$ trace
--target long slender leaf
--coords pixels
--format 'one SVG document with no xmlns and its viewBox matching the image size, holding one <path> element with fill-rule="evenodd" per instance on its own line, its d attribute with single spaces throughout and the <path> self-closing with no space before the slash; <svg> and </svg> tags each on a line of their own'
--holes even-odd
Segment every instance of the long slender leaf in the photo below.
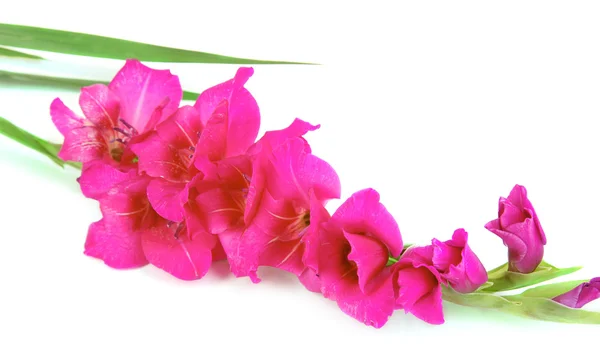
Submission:
<svg viewBox="0 0 600 350">
<path fill-rule="evenodd" d="M 121 59 L 135 58 L 142 61 L 155 62 L 207 63 L 242 64 L 308 64 L 306 63 L 259 60 L 232 57 L 202 52 L 172 48 L 113 38 L 88 34 L 43 28 L 0 23 L 0 45 L 75 55 L 104 58 Z"/>
<path fill-rule="evenodd" d="M 516 272 L 508 271 L 508 263 L 488 272 L 488 281 L 489 283 L 479 289 L 479 291 L 488 293 L 489 292 L 508 291 L 533 285 L 575 272 L 581 269 L 581 267 L 559 268 L 555 267 L 544 261 L 536 268 L 536 270 L 528 274 L 524 274 Z"/>
<path fill-rule="evenodd" d="M 106 84 L 109 82 L 80 79 L 50 76 L 30 74 L 20 73 L 8 71 L 0 70 L 0 81 L 9 81 L 17 83 L 44 84 L 57 88 L 74 89 L 79 89 L 83 87 L 99 83 Z M 195 92 L 183 91 L 183 100 L 195 100 L 198 98 L 199 94 Z"/>
<path fill-rule="evenodd" d="M 444 287 L 443 294 L 444 300 L 460 305 L 485 309 L 491 309 L 500 311 L 527 318 L 548 321 L 564 323 L 587 324 L 600 324 L 600 313 L 578 309 L 570 308 L 546 298 L 526 296 L 527 295 L 502 296 L 486 293 L 479 293 L 461 294 L 456 292 L 449 288 Z"/>
<path fill-rule="evenodd" d="M 62 167 L 66 164 L 76 168 L 81 168 L 80 163 L 66 162 L 61 159 L 57 155 L 62 145 L 52 143 L 44 140 L 18 127 L 0 116 L 0 133 L 15 141 L 36 151 L 44 155 L 58 165 Z"/>
<path fill-rule="evenodd" d="M 0 47 L 0 56 L 10 57 L 17 58 L 33 59 L 38 60 L 42 60 L 43 58 L 39 56 L 28 54 L 14 50 L 11 50 L 6 48 Z"/>
</svg>

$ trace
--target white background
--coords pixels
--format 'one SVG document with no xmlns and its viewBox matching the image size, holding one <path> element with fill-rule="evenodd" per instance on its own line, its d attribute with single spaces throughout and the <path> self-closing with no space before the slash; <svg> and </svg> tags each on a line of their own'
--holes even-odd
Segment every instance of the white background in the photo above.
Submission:
<svg viewBox="0 0 600 350">
<path fill-rule="evenodd" d="M 123 1 L 12 1 L 2 6 L 0 22 L 65 29 L 241 57 L 316 62 L 321 66 L 255 66 L 255 74 L 247 85 L 260 105 L 263 123 L 260 131 L 287 126 L 296 116 L 323 126 L 308 137 L 316 154 L 330 162 L 341 176 L 344 198 L 360 188 L 373 187 L 381 193 L 383 202 L 397 219 L 406 242 L 426 243 L 433 237 L 448 239 L 455 228 L 464 227 L 470 234 L 471 245 L 489 270 L 505 261 L 507 252 L 500 240 L 482 227 L 496 216 L 498 196 L 507 196 L 514 183 L 525 185 L 547 235 L 546 260 L 560 267 L 582 265 L 586 268 L 568 278 L 588 278 L 600 276 L 598 216 L 600 212 L 599 130 L 596 123 L 600 112 L 600 9 L 595 1 L 508 1 L 320 2 L 169 1 L 136 5 Z M 450 348 L 516 347 L 597 343 L 598 326 L 565 325 L 525 320 L 504 314 L 445 305 L 446 325 L 433 327 L 398 311 L 380 331 L 363 325 L 339 312 L 336 304 L 304 290 L 293 276 L 268 269 L 259 271 L 264 280 L 259 285 L 229 276 L 226 263 L 217 264 L 202 281 L 182 282 L 153 267 L 124 271 L 113 270 L 82 253 L 88 224 L 101 216 L 96 203 L 80 195 L 75 171 L 61 169 L 31 151 L 0 136 L 0 349 L 171 349 L 322 348 L 326 347 L 371 349 L 423 347 Z M 77 92 L 38 89 L 0 83 L 0 115 L 45 138 L 62 142 L 49 117 L 49 103 L 58 96 L 77 109 Z M 123 62 L 48 55 L 55 63 L 23 63 L 1 60 L 0 67 L 109 80 Z M 185 89 L 199 91 L 233 76 L 237 67 L 189 64 L 149 64 L 157 68 L 169 68 L 180 77 Z M 599 301 L 588 308 L 600 310 Z M 340 202 L 330 203 L 334 211 Z"/>
</svg>

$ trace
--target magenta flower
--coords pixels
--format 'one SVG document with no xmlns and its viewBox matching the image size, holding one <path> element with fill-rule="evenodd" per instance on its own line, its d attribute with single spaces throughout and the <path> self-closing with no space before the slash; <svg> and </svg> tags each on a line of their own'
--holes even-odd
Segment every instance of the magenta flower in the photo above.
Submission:
<svg viewBox="0 0 600 350">
<path fill-rule="evenodd" d="M 126 64 L 117 74 L 108 86 L 98 84 L 82 88 L 79 103 L 85 118 L 81 118 L 65 106 L 59 98 L 52 102 L 50 111 L 54 124 L 66 139 L 58 155 L 64 160 L 84 162 L 101 159 L 110 159 L 120 162 L 126 160 L 131 161 L 134 157 L 128 157 L 126 145 L 137 139 L 141 135 L 153 129 L 155 125 L 173 113 L 179 105 L 182 95 L 182 91 L 178 78 L 166 70 L 154 70 L 135 60 L 127 60 Z"/>
<path fill-rule="evenodd" d="M 120 269 L 138 267 L 146 265 L 148 261 L 142 247 L 142 232 L 150 228 L 156 220 L 156 215 L 151 208 L 146 196 L 146 188 L 150 179 L 146 177 L 131 176 L 111 186 L 101 197 L 98 193 L 92 193 L 99 201 L 103 219 L 90 225 L 85 245 L 85 254 L 102 260 L 109 266 Z M 100 182 L 107 178 L 116 178 L 125 176 L 115 169 L 111 171 L 100 164 L 96 164 L 83 179 L 92 186 L 93 174 L 103 174 L 99 176 L 95 179 Z M 85 178 L 92 175 L 92 179 Z"/>
<path fill-rule="evenodd" d="M 318 273 L 321 279 L 323 296 L 335 301 L 342 311 L 361 322 L 379 328 L 383 326 L 394 311 L 395 299 L 391 276 L 392 268 L 386 266 L 389 256 L 399 256 L 404 248 L 399 228 L 393 217 L 381 203 L 379 193 L 372 189 L 365 189 L 354 194 L 337 209 L 330 221 L 324 224 L 321 233 L 321 242 L 318 253 Z"/>
<path fill-rule="evenodd" d="M 154 225 L 143 231 L 142 236 L 142 243 L 143 251 L 146 257 L 151 264 L 162 269 L 167 272 L 176 277 L 183 280 L 193 280 L 201 278 L 206 274 L 213 261 L 221 258 L 217 255 L 213 257 L 213 251 L 219 252 L 221 249 L 218 245 L 217 237 L 209 234 L 202 230 L 196 231 L 191 228 L 186 222 L 176 223 L 160 218 Z"/>
<path fill-rule="evenodd" d="M 142 141 L 131 146 L 132 151 L 138 156 L 139 173 L 144 173 L 153 178 L 148 187 L 148 197 L 152 206 L 162 217 L 175 222 L 181 222 L 183 218 L 183 204 L 187 199 L 186 186 L 198 172 L 193 163 L 193 157 L 199 137 L 203 127 L 200 121 L 198 112 L 191 106 L 183 106 L 177 112 L 156 127 L 156 131 L 151 133 Z"/>
<path fill-rule="evenodd" d="M 184 219 L 183 206 L 188 197 L 189 183 L 199 172 L 198 168 L 204 173 L 211 171 L 212 163 L 243 154 L 256 138 L 260 123 L 260 115 L 256 102 L 250 93 L 243 86 L 253 73 L 253 68 L 240 68 L 233 79 L 208 89 L 201 94 L 194 107 L 188 106 L 182 107 L 173 115 L 156 127 L 156 131 L 151 134 L 144 140 L 131 147 L 139 159 L 139 170 L 154 178 L 148 188 L 148 196 L 153 207 L 161 216 L 175 222 L 180 222 Z"/>
<path fill-rule="evenodd" d="M 442 277 L 433 264 L 434 249 L 432 245 L 424 247 L 411 247 L 405 252 L 397 263 L 393 265 L 394 272 L 393 279 L 395 294 L 396 307 L 405 310 L 406 313 L 411 313 L 420 319 L 431 324 L 444 324 L 442 300 Z"/>
<path fill-rule="evenodd" d="M 546 238 L 536 213 L 531 203 L 527 197 L 527 192 L 525 187 L 516 184 L 507 198 L 500 198 L 499 202 L 498 219 L 491 221 L 485 225 L 486 228 L 501 238 L 508 248 L 509 262 L 509 270 L 522 273 L 529 273 L 534 271 L 542 260 L 546 242 Z"/>
<path fill-rule="evenodd" d="M 592 279 L 588 282 L 583 283 L 571 290 L 552 299 L 553 300 L 568 307 L 573 308 L 581 308 L 588 303 L 600 298 L 600 276 Z"/>
<path fill-rule="evenodd" d="M 220 235 L 221 241 L 228 256 L 232 271 L 237 276 L 249 276 L 255 282 L 259 281 L 256 272 L 259 266 L 273 266 L 297 274 L 309 290 L 318 290 L 315 272 L 317 263 L 316 248 L 319 225 L 330 217 L 323 205 L 330 199 L 340 197 L 340 184 L 338 176 L 328 163 L 311 154 L 306 142 L 301 136 L 314 127 L 297 119 L 289 128 L 278 131 L 269 132 L 250 150 L 251 156 L 254 160 L 252 175 L 245 203 L 244 214 L 245 229 L 241 232 L 229 232 Z"/>
<path fill-rule="evenodd" d="M 467 244 L 468 234 L 464 229 L 457 229 L 454 233 L 451 240 L 441 242 L 436 239 L 432 239 L 433 251 L 432 261 L 434 267 L 439 271 L 443 280 L 449 284 L 455 290 L 461 293 L 469 293 L 474 291 L 487 281 L 487 273 L 485 268 L 479 259 Z"/>
</svg>

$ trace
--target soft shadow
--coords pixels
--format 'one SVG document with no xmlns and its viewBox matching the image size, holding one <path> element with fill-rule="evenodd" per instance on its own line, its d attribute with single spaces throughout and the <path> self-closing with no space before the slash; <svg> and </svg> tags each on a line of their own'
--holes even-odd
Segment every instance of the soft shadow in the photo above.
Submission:
<svg viewBox="0 0 600 350">
<path fill-rule="evenodd" d="M 230 268 L 229 264 L 226 259 L 221 261 L 213 262 L 205 278 L 214 279 L 220 281 L 228 280 L 234 278 L 233 274 L 230 272 Z"/>
<path fill-rule="evenodd" d="M 263 281 L 260 283 L 265 283 L 273 285 L 280 286 L 284 287 L 292 285 L 297 285 L 299 282 L 297 276 L 284 270 L 278 269 L 271 267 L 263 266 L 258 269 L 258 277 Z"/>
</svg>

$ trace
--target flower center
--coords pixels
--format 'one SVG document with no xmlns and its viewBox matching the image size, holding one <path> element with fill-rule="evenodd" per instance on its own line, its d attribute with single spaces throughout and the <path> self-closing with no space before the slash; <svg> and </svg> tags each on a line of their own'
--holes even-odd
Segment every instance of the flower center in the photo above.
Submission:
<svg viewBox="0 0 600 350">
<path fill-rule="evenodd" d="M 122 157 L 124 145 L 125 145 L 129 142 L 131 138 L 138 135 L 138 133 L 136 129 L 122 118 L 119 118 L 117 126 L 113 127 L 112 132 L 110 136 L 109 148 L 111 157 L 116 161 L 120 161 Z"/>
</svg>

